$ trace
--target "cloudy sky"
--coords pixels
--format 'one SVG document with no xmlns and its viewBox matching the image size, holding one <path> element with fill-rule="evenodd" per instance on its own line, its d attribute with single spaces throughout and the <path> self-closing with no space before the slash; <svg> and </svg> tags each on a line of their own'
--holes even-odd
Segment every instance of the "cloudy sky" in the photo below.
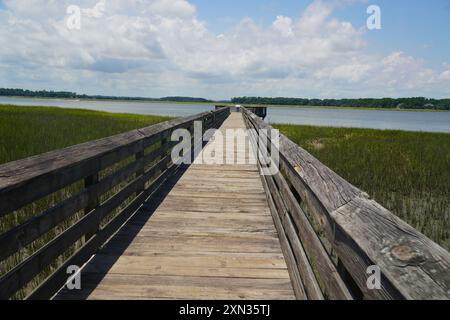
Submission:
<svg viewBox="0 0 450 320">
<path fill-rule="evenodd" d="M 321 98 L 407 96 L 450 97 L 450 0 L 313 0 L 61 0 L 0 0 L 0 87 L 64 90 L 93 94 L 156 97 L 174 95 L 202 96 L 208 98 L 221 99 L 245 95 Z M 370 4 L 377 4 L 381 9 L 381 30 L 369 30 L 365 24 L 368 17 L 366 10 Z M 75 5 L 81 9 L 80 29 L 68 28 L 67 7 Z"/>
</svg>

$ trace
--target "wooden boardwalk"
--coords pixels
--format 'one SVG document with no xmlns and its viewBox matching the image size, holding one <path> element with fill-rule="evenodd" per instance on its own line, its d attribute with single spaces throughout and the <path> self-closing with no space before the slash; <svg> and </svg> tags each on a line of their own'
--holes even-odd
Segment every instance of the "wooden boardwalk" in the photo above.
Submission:
<svg viewBox="0 0 450 320">
<path fill-rule="evenodd" d="M 258 168 L 254 162 L 248 145 L 236 144 L 233 154 L 245 160 L 247 164 L 236 164 L 214 165 L 200 163 L 199 159 L 209 160 L 218 155 L 211 152 L 217 140 L 218 132 L 191 166 L 175 175 L 164 185 L 159 199 L 149 199 L 138 212 L 82 269 L 81 279 L 82 290 L 63 290 L 56 295 L 55 299 L 295 299 L 294 293 L 289 274 L 266 198 Z M 246 128 L 241 113 L 232 113 L 219 129 L 224 135 L 226 129 Z"/>
<path fill-rule="evenodd" d="M 450 300 L 450 253 L 393 214 L 333 171 L 245 107 L 224 108 L 167 121 L 144 128 L 0 165 L 0 223 L 17 216 L 26 218 L 0 232 L 0 299 L 16 299 L 26 293 L 25 299 L 308 299 L 314 300 L 393 299 Z M 206 146 L 196 146 L 199 139 L 190 139 L 189 148 L 201 151 L 192 165 L 173 163 L 171 154 L 181 146 L 171 141 L 171 135 L 177 128 L 195 131 L 200 121 L 205 131 L 221 127 Z M 260 146 L 258 162 L 250 151 L 252 144 L 241 140 L 231 148 L 222 138 L 228 129 L 251 129 L 251 142 Z M 81 266 L 81 289 L 68 290 L 73 284 L 68 273 L 73 266 Z M 367 285 L 372 276 L 367 270 L 379 266 L 380 288 L 376 290 Z M 269 176 L 258 173 L 269 164 L 281 169 Z"/>
</svg>

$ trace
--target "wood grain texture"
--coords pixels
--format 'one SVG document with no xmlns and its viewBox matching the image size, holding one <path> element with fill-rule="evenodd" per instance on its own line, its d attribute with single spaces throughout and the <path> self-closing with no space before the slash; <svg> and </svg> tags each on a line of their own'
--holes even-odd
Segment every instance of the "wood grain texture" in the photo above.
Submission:
<svg viewBox="0 0 450 320">
<path fill-rule="evenodd" d="M 137 210 L 141 207 L 143 202 L 152 194 L 158 190 L 161 184 L 168 179 L 177 167 L 173 164 L 157 178 L 153 182 L 146 190 L 139 195 L 130 203 L 115 217 L 105 226 L 102 227 L 84 246 L 79 249 L 54 272 L 29 295 L 26 299 L 37 300 L 46 300 L 51 298 L 67 281 L 67 275 L 66 271 L 69 266 L 81 266 L 86 263 L 97 250 L 115 233 L 120 229 Z"/>
<path fill-rule="evenodd" d="M 69 198 L 59 203 L 55 206 L 37 215 L 17 226 L 0 235 L 0 260 L 4 259 L 18 250 L 24 247 L 82 209 L 87 208 L 86 213 L 88 213 L 98 206 L 98 201 L 89 208 L 89 198 L 96 199 L 103 194 L 131 176 L 146 165 L 150 163 L 162 155 L 166 148 L 161 148 L 120 169 L 112 174 L 106 177 L 100 182 L 93 184 L 86 185 L 86 188 Z M 142 170 L 141 174 L 145 173 Z"/>
<path fill-rule="evenodd" d="M 59 299 L 255 299 L 295 299 L 294 293 L 284 257 L 282 253 L 278 236 L 270 212 L 256 165 L 208 165 L 200 163 L 199 159 L 212 159 L 207 145 L 183 175 L 169 179 L 161 190 L 163 195 L 150 198 L 143 206 L 104 247 L 82 269 L 82 292 L 63 290 L 54 298 Z M 245 128 L 241 113 L 232 113 L 220 128 L 223 132 L 228 128 Z M 252 156 L 247 150 L 236 147 L 236 154 L 247 159 Z M 213 139 L 208 145 L 215 144 Z M 245 154 L 238 154 L 244 150 Z"/>
<path fill-rule="evenodd" d="M 57 236 L 29 257 L 5 274 L 0 277 L 0 299 L 5 299 L 9 297 L 30 281 L 46 267 L 52 263 L 58 256 L 62 254 L 73 244 L 80 239 L 83 235 L 90 234 L 93 229 L 97 227 L 104 218 L 115 209 L 119 207 L 132 194 L 137 191 L 140 185 L 154 176 L 161 166 L 166 164 L 171 158 L 165 157 L 148 172 L 132 181 L 119 192 L 114 195 L 75 223 L 64 232 Z"/>
<path fill-rule="evenodd" d="M 168 142 L 173 129 L 191 127 L 195 121 L 201 121 L 212 116 L 215 120 L 214 125 L 224 120 L 228 115 L 227 109 L 212 113 L 204 113 L 184 118 L 177 119 L 112 137 L 98 140 L 14 162 L 0 166 L 0 217 L 33 202 L 78 180 L 84 180 L 85 186 L 79 193 L 75 194 L 43 212 L 37 212 L 34 216 L 0 235 L 0 261 L 20 250 L 47 232 L 55 228 L 83 208 L 86 215 L 71 225 L 63 232 L 51 239 L 36 251 L 26 256 L 0 277 L 0 299 L 7 299 L 27 284 L 79 240 L 89 244 L 80 248 L 70 260 L 85 261 L 89 258 L 89 253 L 99 248 L 123 224 L 118 224 L 122 218 L 132 215 L 143 203 L 146 198 L 163 182 L 161 178 L 171 171 L 173 167 L 169 153 L 175 142 Z M 136 160 L 99 180 L 99 171 L 133 155 Z M 49 290 L 39 288 L 55 288 L 58 284 L 46 285 L 54 278 L 61 282 L 60 268 L 36 290 L 44 296 L 48 294 Z M 129 180 L 126 185 L 101 203 L 99 197 L 112 189 L 125 180 Z M 121 209 L 118 216 L 100 230 L 99 226 L 117 208 Z M 144 149 L 160 141 L 161 147 L 145 155 Z M 96 241 L 88 241 L 93 237 Z"/>
<path fill-rule="evenodd" d="M 283 202 L 286 207 L 286 213 L 282 218 L 287 221 L 287 228 L 292 229 L 295 228 L 288 225 L 294 224 L 298 231 L 292 230 L 291 233 L 296 233 L 300 242 L 297 246 L 302 246 L 306 252 L 307 256 L 307 261 L 310 261 L 311 266 L 316 272 L 322 288 L 327 299 L 342 300 L 347 300 L 352 299 L 351 295 L 328 254 L 324 248 L 318 236 L 315 232 L 305 213 L 301 208 L 291 191 L 284 178 L 281 174 L 276 174 L 274 178 L 282 195 Z"/>
<path fill-rule="evenodd" d="M 187 127 L 197 120 L 203 121 L 203 118 L 212 115 L 208 112 L 167 121 L 148 127 L 109 137 L 50 152 L 40 155 L 0 165 L 0 217 L 22 207 L 27 204 L 43 197 L 77 181 L 95 174 L 101 170 L 139 152 L 164 138 L 174 129 Z M 221 122 L 226 114 L 226 109 L 217 113 L 217 120 Z"/>
<path fill-rule="evenodd" d="M 352 185 L 320 162 L 306 151 L 284 136 L 280 134 L 280 144 L 281 168 L 286 178 L 307 205 L 310 213 L 321 227 L 346 270 L 359 287 L 364 298 L 369 299 L 450 299 L 450 253 L 445 250 L 370 198 L 367 194 Z M 379 266 L 382 274 L 382 290 L 371 290 L 367 288 L 367 267 L 373 265 Z M 273 130 L 271 127 L 252 114 L 246 113 L 248 119 L 258 127 Z"/>
<path fill-rule="evenodd" d="M 280 242 L 291 279 L 296 298 L 300 300 L 313 299 L 322 299 L 323 297 L 321 292 L 311 288 L 313 287 L 317 288 L 314 282 L 308 282 L 310 279 L 306 276 L 305 278 L 305 270 L 301 264 L 308 264 L 308 260 L 298 261 L 296 259 L 296 254 L 301 248 L 295 248 L 288 237 L 279 213 L 280 210 L 277 206 L 277 197 L 280 197 L 273 190 L 270 185 L 270 177 L 262 175 L 261 179 L 266 195 L 272 217 L 279 236 Z M 253 144 L 253 145 L 257 145 L 258 137 L 257 130 L 255 131 L 249 130 L 249 137 Z M 260 159 L 261 155 L 259 153 L 258 158 L 258 168 L 261 169 L 261 163 Z M 246 121 L 247 128 L 253 129 L 255 128 Z"/>
</svg>

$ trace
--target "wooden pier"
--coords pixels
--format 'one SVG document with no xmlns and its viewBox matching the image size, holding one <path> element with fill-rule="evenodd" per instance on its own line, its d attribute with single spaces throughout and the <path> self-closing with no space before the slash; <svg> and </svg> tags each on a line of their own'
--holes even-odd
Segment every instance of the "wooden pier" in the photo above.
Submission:
<svg viewBox="0 0 450 320">
<path fill-rule="evenodd" d="M 166 195 L 159 205 L 154 205 L 155 199 L 148 200 L 138 214 L 102 248 L 82 270 L 82 290 L 65 290 L 58 295 L 59 299 L 73 298 L 112 299 L 207 299 L 213 297 L 217 299 L 295 299 L 288 272 L 256 165 L 218 165 L 198 164 L 194 163 L 187 170 L 171 178 L 161 190 Z M 233 113 L 220 128 L 223 133 L 229 128 L 245 128 L 241 113 Z M 236 145 L 236 152 L 248 151 Z M 200 153 L 196 162 L 208 156 Z M 252 154 L 247 152 L 243 156 L 247 161 Z"/>
<path fill-rule="evenodd" d="M 0 262 L 9 265 L 0 277 L 0 299 L 24 297 L 31 299 L 336 299 L 450 299 L 450 254 L 343 179 L 281 134 L 278 146 L 269 143 L 266 151 L 280 153 L 279 172 L 272 175 L 260 174 L 269 159 L 262 153 L 255 153 L 260 138 L 271 138 L 272 128 L 245 107 L 230 113 L 230 108 L 219 108 L 215 111 L 170 121 L 116 136 L 91 142 L 0 166 L 0 218 L 41 207 L 33 204 L 48 196 L 63 191 L 64 196 L 0 234 Z M 194 122 L 203 123 L 203 133 L 210 129 L 219 129 L 205 146 L 194 138 L 191 142 L 191 151 L 196 157 L 192 165 L 172 163 L 171 152 L 176 144 L 169 139 L 174 130 L 184 128 L 195 133 Z M 245 139 L 237 139 L 233 149 L 217 155 L 217 145 L 228 129 L 239 129 Z M 81 289 L 67 288 L 69 266 L 80 266 Z M 381 287 L 374 289 L 367 284 L 373 266 L 380 271 Z M 231 154 L 235 161 L 211 165 L 211 160 Z"/>
</svg>

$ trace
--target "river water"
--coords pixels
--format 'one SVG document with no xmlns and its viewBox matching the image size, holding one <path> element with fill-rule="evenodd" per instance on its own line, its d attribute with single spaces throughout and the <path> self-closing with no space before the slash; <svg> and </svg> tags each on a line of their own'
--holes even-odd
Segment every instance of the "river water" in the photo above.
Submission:
<svg viewBox="0 0 450 320">
<path fill-rule="evenodd" d="M 412 131 L 443 132 L 450 132 L 450 112 L 431 112 L 368 110 L 346 109 L 316 108 L 269 107 L 267 120 L 271 123 L 283 123 L 340 127 L 351 127 L 381 129 L 394 129 Z M 50 99 L 39 99 L 0 97 L 0 104 L 8 104 L 28 106 L 52 106 L 68 108 L 76 108 L 121 113 L 164 115 L 177 117 L 186 116 L 215 109 L 213 104 L 184 104 L 144 102 L 98 101 Z"/>
</svg>

